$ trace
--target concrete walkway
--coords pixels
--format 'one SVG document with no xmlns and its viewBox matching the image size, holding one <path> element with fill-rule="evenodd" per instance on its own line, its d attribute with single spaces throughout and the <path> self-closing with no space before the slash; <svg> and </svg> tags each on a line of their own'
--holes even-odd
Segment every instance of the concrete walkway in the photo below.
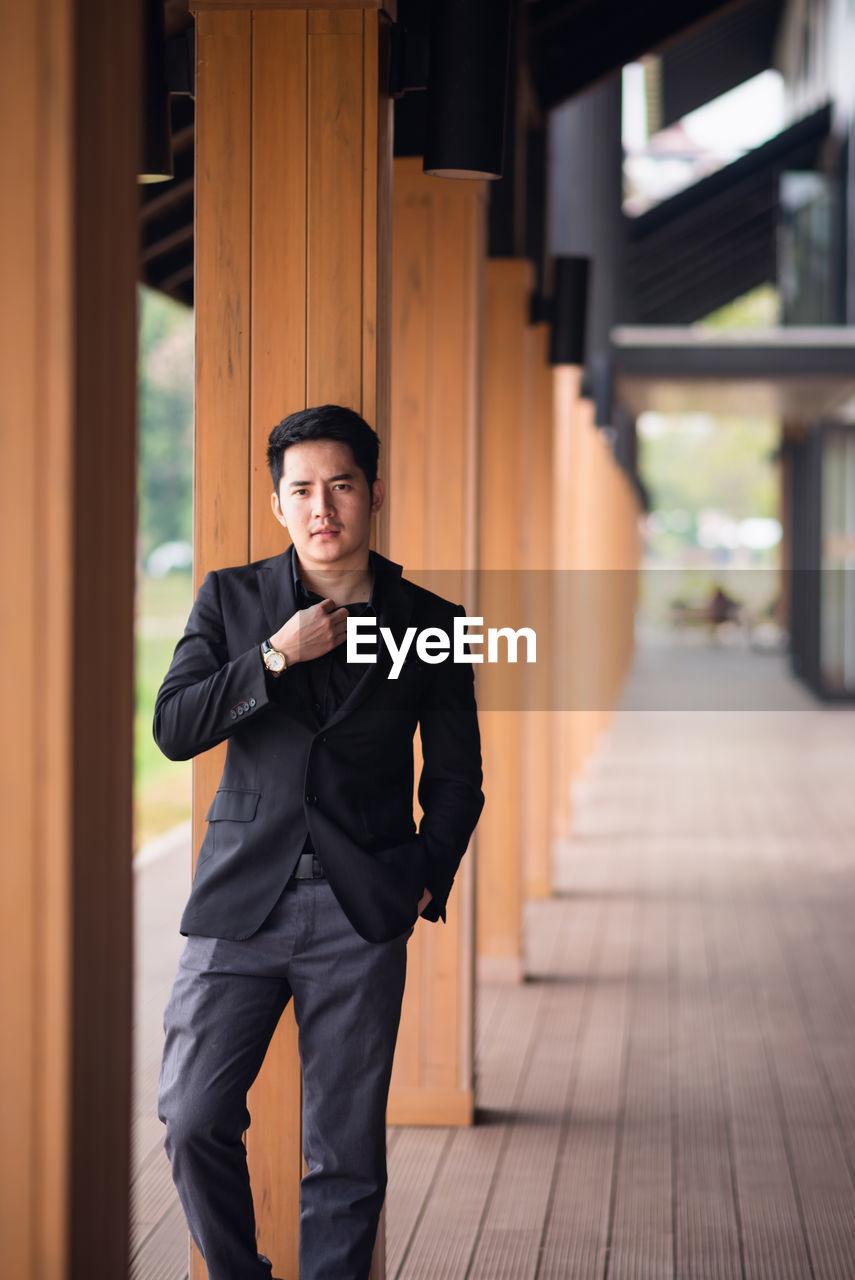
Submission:
<svg viewBox="0 0 855 1280">
<path fill-rule="evenodd" d="M 789 679 L 782 656 L 695 647 L 641 650 L 620 710 L 576 794 L 576 836 L 557 853 L 555 898 L 525 910 L 529 980 L 519 987 L 481 986 L 478 999 L 478 1124 L 471 1130 L 390 1129 L 390 1183 L 387 1204 L 388 1280 L 525 1280 L 529 1277 L 582 1280 L 738 1280 L 851 1280 L 855 1272 L 855 709 L 821 707 Z M 161 1011 L 180 945 L 174 929 L 188 881 L 187 840 L 139 871 L 136 1193 L 134 1277 L 176 1280 L 186 1274 L 185 1240 L 152 1112 Z"/>
</svg>

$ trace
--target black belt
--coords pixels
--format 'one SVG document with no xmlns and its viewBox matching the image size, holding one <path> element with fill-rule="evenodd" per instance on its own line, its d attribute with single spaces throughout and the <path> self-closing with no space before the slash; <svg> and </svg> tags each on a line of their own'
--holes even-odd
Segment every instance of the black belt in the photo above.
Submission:
<svg viewBox="0 0 855 1280">
<path fill-rule="evenodd" d="M 299 880 L 308 879 L 326 879 L 321 862 L 315 852 L 307 852 L 300 855 L 292 877 Z"/>
</svg>

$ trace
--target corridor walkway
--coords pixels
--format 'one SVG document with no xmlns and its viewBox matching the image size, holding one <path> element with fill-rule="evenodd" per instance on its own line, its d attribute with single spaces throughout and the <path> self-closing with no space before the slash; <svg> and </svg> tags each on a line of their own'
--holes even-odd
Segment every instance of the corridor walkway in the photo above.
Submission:
<svg viewBox="0 0 855 1280">
<path fill-rule="evenodd" d="M 478 1000 L 479 1124 L 471 1130 L 389 1130 L 388 1280 L 660 1280 L 755 1280 L 852 1280 L 855 1264 L 855 709 L 821 707 L 789 679 L 780 655 L 680 648 L 642 651 L 620 710 L 576 794 L 577 833 L 557 858 L 558 895 L 526 909 L 528 981 L 520 987 L 481 986 Z M 149 1217 L 138 1221 L 133 1275 L 175 1280 L 184 1274 L 174 1241 L 182 1238 L 141 1092 L 139 1169 L 147 1172 Z M 140 872 L 169 881 L 169 857 Z M 684 710 L 665 709 L 676 686 Z"/>
</svg>

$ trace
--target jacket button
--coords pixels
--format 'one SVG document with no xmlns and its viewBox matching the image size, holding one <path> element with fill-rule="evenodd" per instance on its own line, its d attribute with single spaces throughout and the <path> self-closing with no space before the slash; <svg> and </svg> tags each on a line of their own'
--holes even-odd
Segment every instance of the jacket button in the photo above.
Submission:
<svg viewBox="0 0 855 1280">
<path fill-rule="evenodd" d="M 249 705 L 252 709 L 256 704 L 256 700 L 252 697 L 249 701 Z"/>
<path fill-rule="evenodd" d="M 315 702 L 314 705 L 314 710 L 318 712 L 320 712 L 322 708 L 321 709 L 321 705 L 319 702 Z"/>
<path fill-rule="evenodd" d="M 327 735 L 322 735 L 321 737 L 321 741 L 322 743 L 326 743 L 328 739 L 327 740 Z"/>
<path fill-rule="evenodd" d="M 317 794 L 311 792 L 306 794 L 306 803 L 313 806 L 318 803 L 318 798 Z"/>
<path fill-rule="evenodd" d="M 235 710 L 231 710 L 230 715 L 234 721 L 237 717 L 237 713 Z"/>
</svg>

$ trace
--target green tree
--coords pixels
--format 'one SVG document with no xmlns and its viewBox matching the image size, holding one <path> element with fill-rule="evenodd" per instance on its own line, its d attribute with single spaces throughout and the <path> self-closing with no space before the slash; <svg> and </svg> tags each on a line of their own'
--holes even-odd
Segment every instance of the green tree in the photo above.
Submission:
<svg viewBox="0 0 855 1280">
<path fill-rule="evenodd" d="M 152 549 L 163 541 L 192 539 L 193 348 L 194 340 L 193 311 L 152 290 L 139 287 L 139 454 L 138 466 L 139 550 L 143 562 Z"/>
</svg>

